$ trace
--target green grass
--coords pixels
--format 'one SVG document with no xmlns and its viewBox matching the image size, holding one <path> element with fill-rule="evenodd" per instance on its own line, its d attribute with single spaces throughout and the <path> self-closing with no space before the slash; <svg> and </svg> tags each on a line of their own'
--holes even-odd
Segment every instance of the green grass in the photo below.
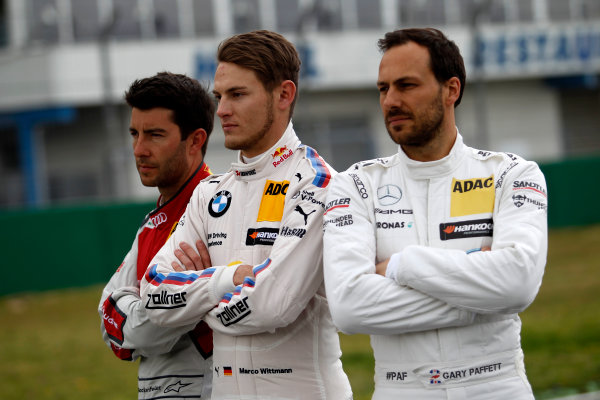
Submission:
<svg viewBox="0 0 600 400">
<path fill-rule="evenodd" d="M 3 400 L 98 399 L 136 399 L 137 364 L 118 360 L 103 343 L 99 329 L 100 322 L 96 309 L 102 287 L 95 287 L 72 289 L 36 294 L 11 295 L 0 299 L 0 380 L 2 384 L 0 396 Z M 538 399 L 550 398 L 554 396 L 600 389 L 600 254 L 600 224 L 590 227 L 553 230 L 550 236 L 548 264 L 541 290 L 535 301 L 521 316 L 523 323 L 522 339 L 528 376 Z M 352 383 L 356 400 L 370 400 L 373 388 L 373 361 L 368 337 L 363 335 L 342 335 L 343 363 Z"/>
</svg>

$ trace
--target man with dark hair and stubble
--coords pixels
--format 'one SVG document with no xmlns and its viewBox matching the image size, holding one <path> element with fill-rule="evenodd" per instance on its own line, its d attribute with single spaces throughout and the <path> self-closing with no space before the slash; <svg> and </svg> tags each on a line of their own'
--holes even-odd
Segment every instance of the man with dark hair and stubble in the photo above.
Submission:
<svg viewBox="0 0 600 400">
<path fill-rule="evenodd" d="M 547 253 L 547 196 L 544 177 L 537 165 L 514 154 L 473 149 L 465 145 L 455 123 L 455 108 L 460 102 L 467 77 L 458 46 L 437 29 L 404 29 L 388 33 L 378 42 L 382 53 L 377 84 L 384 120 L 390 137 L 399 146 L 396 155 L 357 163 L 333 178 L 325 217 L 324 252 L 325 284 L 334 322 L 343 332 L 370 334 L 375 358 L 375 391 L 372 399 L 456 399 L 533 400 L 531 388 L 526 377 L 520 339 L 520 320 L 518 316 L 534 299 L 541 284 Z"/>
<path fill-rule="evenodd" d="M 322 222 L 326 193 L 333 170 L 312 148 L 301 144 L 292 126 L 291 119 L 297 91 L 300 60 L 294 46 L 278 33 L 261 30 L 234 36 L 219 44 L 213 92 L 218 102 L 217 111 L 225 136 L 225 147 L 240 151 L 228 172 L 200 183 L 177 230 L 152 261 L 142 282 L 142 295 L 149 298 L 146 308 L 152 322 L 167 326 L 193 324 L 204 318 L 214 331 L 213 382 L 213 399 L 261 399 L 347 400 L 352 398 L 350 384 L 341 366 L 339 338 L 331 319 L 323 286 L 322 255 Z"/>
<path fill-rule="evenodd" d="M 151 77 L 134 81 L 125 95 L 125 100 L 131 108 L 130 131 L 137 170 L 144 186 L 157 187 L 160 195 L 155 209 L 148 214 L 139 228 L 132 247 L 104 289 L 99 306 L 102 323 L 101 327 L 104 340 L 118 358 L 130 361 L 140 359 L 138 375 L 138 399 L 210 398 L 212 377 L 212 333 L 205 322 L 197 322 L 177 327 L 161 327 L 149 321 L 145 306 L 149 300 L 140 296 L 140 281 L 150 261 L 173 232 L 185 209 L 194 190 L 200 181 L 210 175 L 210 170 L 203 160 L 214 119 L 214 102 L 199 82 L 184 75 L 163 72 Z"/>
</svg>

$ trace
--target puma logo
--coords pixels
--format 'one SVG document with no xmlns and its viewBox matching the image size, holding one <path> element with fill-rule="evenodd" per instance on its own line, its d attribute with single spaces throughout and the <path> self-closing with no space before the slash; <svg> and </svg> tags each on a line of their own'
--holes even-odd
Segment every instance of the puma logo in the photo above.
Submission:
<svg viewBox="0 0 600 400">
<path fill-rule="evenodd" d="M 296 211 L 302 215 L 304 219 L 304 224 L 307 225 L 308 216 L 316 211 L 317 210 L 313 210 L 307 214 L 304 211 L 298 204 L 295 209 L 295 211 Z"/>
</svg>

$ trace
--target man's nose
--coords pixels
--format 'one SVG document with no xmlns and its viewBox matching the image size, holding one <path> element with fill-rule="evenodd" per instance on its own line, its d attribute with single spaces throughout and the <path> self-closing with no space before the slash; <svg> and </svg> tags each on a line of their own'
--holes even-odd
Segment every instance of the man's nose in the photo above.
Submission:
<svg viewBox="0 0 600 400">
<path fill-rule="evenodd" d="M 221 99 L 218 104 L 217 109 L 217 114 L 219 118 L 222 118 L 226 116 L 231 114 L 231 109 L 228 102 L 226 100 L 222 99 Z"/>
<path fill-rule="evenodd" d="M 402 104 L 402 99 L 399 92 L 393 88 L 390 88 L 386 93 L 382 100 L 382 107 L 384 110 L 388 110 L 392 108 L 401 108 Z"/>
<path fill-rule="evenodd" d="M 133 152 L 135 157 L 138 157 L 149 156 L 150 152 L 149 151 L 149 147 L 147 146 L 147 142 L 144 137 L 145 136 L 141 135 L 134 139 L 133 144 Z"/>
</svg>

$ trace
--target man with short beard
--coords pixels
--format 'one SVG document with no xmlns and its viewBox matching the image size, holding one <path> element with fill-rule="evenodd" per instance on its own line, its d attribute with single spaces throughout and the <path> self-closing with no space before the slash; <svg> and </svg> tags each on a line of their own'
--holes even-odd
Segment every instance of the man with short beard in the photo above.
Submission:
<svg viewBox="0 0 600 400">
<path fill-rule="evenodd" d="M 406 29 L 388 33 L 379 42 L 382 55 L 377 84 L 380 94 L 380 103 L 388 133 L 399 148 L 395 156 L 357 163 L 333 178 L 325 211 L 324 260 L 325 285 L 334 322 L 343 332 L 370 334 L 376 363 L 374 399 L 534 399 L 525 374 L 518 314 L 533 301 L 541 284 L 547 253 L 547 197 L 544 177 L 536 164 L 513 154 L 478 150 L 466 146 L 455 125 L 454 108 L 460 103 L 466 78 L 462 57 L 456 45 L 436 29 Z"/>
<path fill-rule="evenodd" d="M 140 281 L 150 261 L 172 233 L 185 210 L 194 190 L 200 181 L 210 175 L 210 169 L 203 161 L 214 120 L 214 103 L 207 92 L 198 81 L 181 74 L 162 72 L 153 76 L 134 81 L 125 94 L 125 99 L 131 110 L 129 130 L 137 169 L 143 185 L 157 188 L 160 195 L 155 208 L 147 215 L 139 228 L 131 248 L 102 292 L 99 308 L 102 323 L 101 327 L 104 340 L 118 358 L 128 361 L 140 360 L 138 372 L 138 399 L 199 398 L 210 398 L 212 363 L 212 333 L 204 321 L 174 328 L 161 327 L 149 321 L 145 307 L 148 299 L 139 294 Z"/>
<path fill-rule="evenodd" d="M 205 320 L 214 331 L 213 379 L 213 399 L 347 400 L 352 398 L 350 384 L 341 366 L 339 338 L 331 319 L 323 286 L 322 255 L 322 219 L 329 182 L 334 171 L 313 149 L 300 143 L 291 122 L 297 87 L 300 62 L 296 48 L 281 35 L 267 31 L 256 31 L 231 37 L 219 45 L 213 92 L 218 102 L 217 111 L 225 136 L 225 147 L 240 151 L 229 172 L 200 183 L 177 230 L 152 261 L 142 283 L 143 296 L 149 299 L 146 308 L 151 320 L 159 325 L 178 326 Z"/>
</svg>

